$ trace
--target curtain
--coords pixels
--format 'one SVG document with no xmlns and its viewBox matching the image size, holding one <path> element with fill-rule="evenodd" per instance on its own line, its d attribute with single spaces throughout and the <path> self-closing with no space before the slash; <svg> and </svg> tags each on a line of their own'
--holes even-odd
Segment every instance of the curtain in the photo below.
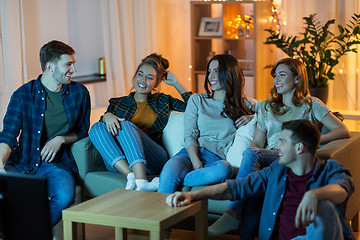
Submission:
<svg viewBox="0 0 360 240">
<path fill-rule="evenodd" d="M 191 0 L 157 0 L 156 10 L 157 12 L 157 37 L 158 39 L 157 44 L 157 49 L 163 56 L 169 60 L 170 65 L 169 70 L 173 72 L 177 78 L 187 90 L 191 90 L 191 68 L 189 67 L 191 64 L 191 46 L 190 48 L 191 40 L 191 23 L 190 6 Z M 181 99 L 181 97 L 173 87 L 165 84 L 161 84 L 161 91 Z"/>
<path fill-rule="evenodd" d="M 103 0 L 101 3 L 101 9 L 106 65 L 107 83 L 107 87 L 110 97 L 117 96 L 123 96 L 128 94 L 133 85 L 132 78 L 137 66 L 143 58 L 152 52 L 156 51 L 157 38 L 156 37 L 156 11 L 155 4 L 156 0 Z"/>
<path fill-rule="evenodd" d="M 314 13 L 316 13 L 316 18 L 323 23 L 330 19 L 335 19 L 335 23 L 332 30 L 337 34 L 337 25 L 340 24 L 344 26 L 348 23 L 354 13 L 360 13 L 360 0 L 319 0 L 315 1 L 311 0 L 274 0 L 278 7 L 281 23 L 287 23 L 281 26 L 282 32 L 288 35 L 297 34 L 302 31 L 303 23 L 302 18 Z M 360 49 L 358 45 L 358 54 L 350 53 L 340 58 L 340 62 L 335 69 L 335 80 L 329 82 L 329 99 L 327 104 L 330 109 L 347 110 L 360 110 L 360 83 L 359 85 L 360 78 L 359 74 L 360 64 Z"/>
<path fill-rule="evenodd" d="M 6 108 L 12 94 L 16 89 L 24 83 L 23 60 L 22 36 L 21 19 L 21 0 L 0 0 L 0 31 L 1 35 L 0 42 L 0 119 L 1 117 L 0 125 L 0 129 L 2 129 L 2 120 L 6 112 Z"/>
</svg>

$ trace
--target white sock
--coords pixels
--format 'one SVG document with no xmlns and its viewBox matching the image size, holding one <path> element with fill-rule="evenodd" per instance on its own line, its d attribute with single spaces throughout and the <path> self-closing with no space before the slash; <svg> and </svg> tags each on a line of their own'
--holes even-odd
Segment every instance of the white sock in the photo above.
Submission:
<svg viewBox="0 0 360 240">
<path fill-rule="evenodd" d="M 136 186 L 135 177 L 134 173 L 132 172 L 128 174 L 127 177 L 127 183 L 125 189 L 130 190 L 134 190 Z"/>
<path fill-rule="evenodd" d="M 148 180 L 144 179 L 137 179 L 135 180 L 136 186 L 136 190 L 142 190 L 142 189 L 147 182 L 148 184 Z"/>
<path fill-rule="evenodd" d="M 145 191 L 157 191 L 159 186 L 159 178 L 157 177 L 150 182 L 144 179 L 136 179 L 136 190 Z"/>
<path fill-rule="evenodd" d="M 230 215 L 228 213 L 224 213 L 218 220 L 209 227 L 208 228 L 208 236 L 219 236 L 232 230 L 238 229 L 240 222 L 241 221 L 234 218 Z"/>
<path fill-rule="evenodd" d="M 151 184 L 157 189 L 153 191 L 157 191 L 159 187 L 159 177 L 156 177 L 152 179 Z"/>
</svg>

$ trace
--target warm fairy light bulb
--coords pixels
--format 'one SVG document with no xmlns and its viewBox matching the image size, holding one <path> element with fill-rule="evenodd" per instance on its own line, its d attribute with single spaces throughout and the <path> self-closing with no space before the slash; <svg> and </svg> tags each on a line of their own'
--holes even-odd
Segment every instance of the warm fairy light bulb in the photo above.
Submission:
<svg viewBox="0 0 360 240">
<path fill-rule="evenodd" d="M 192 80 L 190 76 L 188 79 L 189 82 Z"/>
<path fill-rule="evenodd" d="M 189 69 L 192 69 L 192 65 L 189 65 Z"/>
<path fill-rule="evenodd" d="M 339 71 L 341 75 L 343 73 L 343 69 L 341 69 Z"/>
<path fill-rule="evenodd" d="M 285 20 L 283 23 L 283 24 L 285 27 L 287 23 L 286 22 Z"/>
</svg>

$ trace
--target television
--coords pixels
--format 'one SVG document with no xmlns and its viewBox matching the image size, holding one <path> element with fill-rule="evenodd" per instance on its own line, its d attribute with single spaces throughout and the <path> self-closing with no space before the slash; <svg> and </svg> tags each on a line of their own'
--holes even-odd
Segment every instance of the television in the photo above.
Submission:
<svg viewBox="0 0 360 240">
<path fill-rule="evenodd" d="M 1 173 L 0 178 L 0 239 L 9 240 L 33 240 L 52 240 L 52 231 L 48 196 L 47 179 L 43 177 L 39 177 L 25 174 L 7 173 Z"/>
</svg>

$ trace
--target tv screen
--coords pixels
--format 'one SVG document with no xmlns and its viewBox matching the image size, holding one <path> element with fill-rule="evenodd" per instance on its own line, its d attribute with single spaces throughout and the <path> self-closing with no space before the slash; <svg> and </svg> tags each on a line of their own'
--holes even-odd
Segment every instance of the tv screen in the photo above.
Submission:
<svg viewBox="0 0 360 240">
<path fill-rule="evenodd" d="M 52 239 L 52 232 L 50 216 L 48 193 L 47 182 L 46 178 L 38 177 L 31 175 L 6 173 L 0 175 L 0 239 L 9 240 L 22 240 L 26 239 L 31 240 L 48 240 Z"/>
</svg>

